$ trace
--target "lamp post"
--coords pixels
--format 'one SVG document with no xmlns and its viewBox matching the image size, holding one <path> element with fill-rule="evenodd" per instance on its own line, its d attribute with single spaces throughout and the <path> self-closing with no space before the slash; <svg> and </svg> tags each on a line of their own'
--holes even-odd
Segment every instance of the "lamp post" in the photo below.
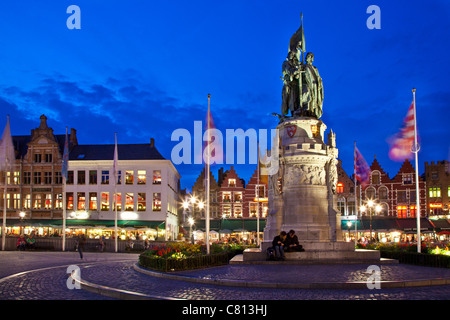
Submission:
<svg viewBox="0 0 450 320">
<path fill-rule="evenodd" d="M 347 223 L 348 231 L 348 235 L 349 241 L 350 243 L 351 238 L 350 234 L 350 230 L 352 225 L 352 223 L 353 222 L 349 221 Z M 356 235 L 355 233 L 355 237 L 356 239 Z"/>
<path fill-rule="evenodd" d="M 21 227 L 22 229 L 21 234 L 24 234 L 24 228 L 23 221 L 26 214 L 24 211 L 20 211 L 22 212 L 19 212 L 20 221 L 21 223 Z"/>
<path fill-rule="evenodd" d="M 191 242 L 192 243 L 193 243 L 192 232 L 192 226 L 193 226 L 195 222 L 193 218 L 191 217 L 189 217 L 188 222 L 190 226 L 190 229 L 189 238 Z"/>
</svg>

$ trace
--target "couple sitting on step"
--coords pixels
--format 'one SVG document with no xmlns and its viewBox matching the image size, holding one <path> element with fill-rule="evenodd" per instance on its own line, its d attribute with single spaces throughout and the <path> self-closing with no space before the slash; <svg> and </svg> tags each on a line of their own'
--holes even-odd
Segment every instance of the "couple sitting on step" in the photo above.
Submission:
<svg viewBox="0 0 450 320">
<path fill-rule="evenodd" d="M 284 231 L 283 231 L 273 239 L 272 243 L 272 247 L 267 249 L 268 260 L 285 260 L 285 252 L 299 252 L 304 251 L 303 247 L 299 243 L 298 238 L 295 234 L 295 230 L 290 230 L 288 234 Z"/>
</svg>

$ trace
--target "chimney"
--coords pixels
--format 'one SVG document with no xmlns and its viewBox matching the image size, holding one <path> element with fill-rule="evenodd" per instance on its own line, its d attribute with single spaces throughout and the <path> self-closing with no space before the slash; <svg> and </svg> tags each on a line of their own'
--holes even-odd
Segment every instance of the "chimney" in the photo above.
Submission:
<svg viewBox="0 0 450 320">
<path fill-rule="evenodd" d="M 153 147 L 155 146 L 155 142 L 154 138 L 151 138 L 150 141 L 150 147 L 154 148 Z"/>
<path fill-rule="evenodd" d="M 70 136 L 70 142 L 71 146 L 79 145 L 78 144 L 76 134 L 76 129 L 72 128 L 71 127 Z"/>
</svg>

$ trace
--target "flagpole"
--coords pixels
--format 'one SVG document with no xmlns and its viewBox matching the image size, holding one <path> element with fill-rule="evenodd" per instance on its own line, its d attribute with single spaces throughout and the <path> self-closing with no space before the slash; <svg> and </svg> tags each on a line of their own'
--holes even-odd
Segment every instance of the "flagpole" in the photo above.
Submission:
<svg viewBox="0 0 450 320">
<path fill-rule="evenodd" d="M 6 206 L 7 198 L 7 173 L 9 164 L 8 157 L 8 145 L 9 139 L 7 139 L 4 136 L 3 139 L 6 139 L 5 153 L 5 166 L 4 177 L 5 181 L 4 196 L 3 216 L 2 235 L 2 251 L 6 250 L 5 249 L 6 233 L 6 214 L 7 204 Z M 9 115 L 7 115 L 7 127 L 9 124 Z"/>
<path fill-rule="evenodd" d="M 417 252 L 421 254 L 421 231 L 420 226 L 421 228 L 420 215 L 421 217 L 420 211 L 420 207 L 419 174 L 418 169 L 419 165 L 418 160 L 418 156 L 419 148 L 417 140 L 417 127 L 416 112 L 415 93 L 416 89 L 414 88 L 412 89 L 413 95 L 413 99 L 414 121 L 414 149 L 413 151 L 415 155 L 415 171 L 416 193 L 416 210 L 417 232 Z"/>
<path fill-rule="evenodd" d="M 354 143 L 354 180 L 355 188 L 354 186 L 355 198 L 355 248 L 357 244 L 357 227 L 358 211 L 357 192 L 357 188 L 356 169 L 356 140 Z"/>
<path fill-rule="evenodd" d="M 211 116 L 210 107 L 210 99 L 211 95 L 209 93 L 208 96 L 208 107 L 207 128 L 208 132 L 207 137 L 208 135 L 207 149 L 206 168 L 205 172 L 206 178 L 206 220 L 205 224 L 206 230 L 206 242 L 207 254 L 210 254 L 210 245 L 209 241 L 210 227 L 210 173 L 209 175 L 210 169 L 210 142 L 211 138 L 210 133 L 210 120 Z"/>
<path fill-rule="evenodd" d="M 257 214 L 257 244 L 259 247 L 260 243 L 259 230 L 259 226 L 260 218 L 259 220 L 260 215 L 259 196 L 259 192 L 260 174 L 260 160 L 259 155 L 260 157 L 259 145 L 259 141 L 257 147 L 258 153 L 257 172 Z"/>
<path fill-rule="evenodd" d="M 117 133 L 115 133 L 115 143 L 114 158 L 113 162 L 114 172 L 114 196 L 115 216 L 115 251 L 117 254 L 118 250 L 118 222 L 117 201 L 117 166 L 118 155 L 117 146 Z"/>
<path fill-rule="evenodd" d="M 62 175 L 63 181 L 63 230 L 62 247 L 62 251 L 65 251 L 66 240 L 66 236 L 65 232 L 66 228 L 66 215 L 67 207 L 66 200 L 67 202 L 66 195 L 66 188 L 67 178 L 66 173 L 65 171 Z M 65 160 L 66 162 L 66 169 L 62 168 L 64 170 L 68 169 L 68 158 L 64 160 L 65 154 L 67 151 L 68 153 L 68 148 L 66 151 L 66 147 L 68 143 L 68 129 L 66 126 L 65 144 L 63 156 L 63 164 Z"/>
</svg>

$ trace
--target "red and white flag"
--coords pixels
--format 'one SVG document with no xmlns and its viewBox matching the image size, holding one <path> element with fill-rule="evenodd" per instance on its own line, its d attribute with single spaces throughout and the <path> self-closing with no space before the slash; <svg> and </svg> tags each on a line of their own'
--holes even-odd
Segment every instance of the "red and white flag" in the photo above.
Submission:
<svg viewBox="0 0 450 320">
<path fill-rule="evenodd" d="M 415 137 L 414 132 L 415 128 L 414 109 L 414 101 L 408 110 L 407 114 L 404 120 L 404 125 L 398 134 L 390 139 L 389 144 L 390 142 L 389 159 L 396 161 L 403 161 L 406 159 L 413 159 L 413 148 Z"/>
<path fill-rule="evenodd" d="M 354 167 L 355 179 L 360 182 L 361 186 L 365 186 L 370 183 L 369 182 L 369 181 L 371 170 L 369 166 L 355 145 L 354 160 Z"/>
<path fill-rule="evenodd" d="M 203 138 L 204 143 L 203 148 L 203 161 L 211 165 L 216 164 L 223 164 L 224 154 L 222 146 L 223 142 L 223 138 L 220 132 L 216 129 L 210 108 L 209 103 L 208 104 L 208 109 L 206 119 L 205 130 Z"/>
</svg>

